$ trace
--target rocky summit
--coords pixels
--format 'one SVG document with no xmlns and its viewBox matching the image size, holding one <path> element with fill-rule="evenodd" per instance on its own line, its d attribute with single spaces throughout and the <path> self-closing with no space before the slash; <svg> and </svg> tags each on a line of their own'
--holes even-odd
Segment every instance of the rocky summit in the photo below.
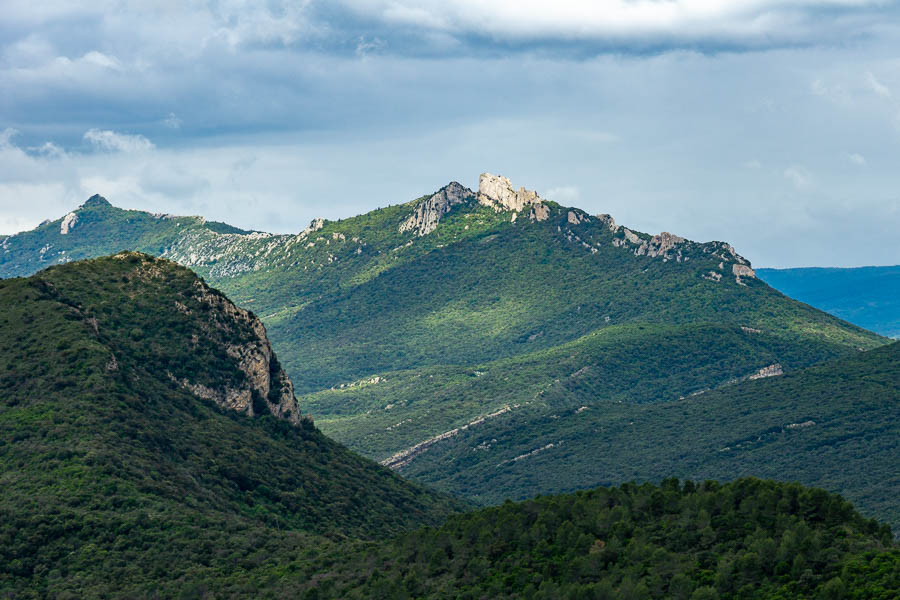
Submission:
<svg viewBox="0 0 900 600">
<path fill-rule="evenodd" d="M 452 182 L 425 200 L 419 202 L 413 213 L 399 227 L 400 232 L 414 231 L 420 236 L 428 234 L 435 230 L 442 217 L 454 207 L 474 197 L 474 193 L 457 182 Z"/>
</svg>

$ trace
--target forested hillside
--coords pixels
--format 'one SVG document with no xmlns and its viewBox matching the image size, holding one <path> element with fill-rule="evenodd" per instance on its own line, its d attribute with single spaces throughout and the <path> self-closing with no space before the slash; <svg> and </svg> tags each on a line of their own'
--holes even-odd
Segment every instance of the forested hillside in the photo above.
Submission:
<svg viewBox="0 0 900 600">
<path fill-rule="evenodd" d="M 167 583 L 239 572 L 327 543 L 327 539 L 379 538 L 423 524 L 437 524 L 463 504 L 411 484 L 327 438 L 298 414 L 290 384 L 269 348 L 258 321 L 176 264 L 132 252 L 56 267 L 29 278 L 0 281 L 0 527 L 0 595 L 14 597 L 95 597 L 127 589 L 150 591 Z"/>
<path fill-rule="evenodd" d="M 840 497 L 795 485 L 746 479 L 722 486 L 710 481 L 701 485 L 670 479 L 657 486 L 631 484 L 501 506 L 454 518 L 439 529 L 416 532 L 345 562 L 335 562 L 331 576 L 322 578 L 320 598 L 414 598 L 643 599 L 656 598 L 701 600 L 723 598 L 793 599 L 798 598 L 893 598 L 900 593 L 900 550 L 892 546 L 889 529 L 862 518 Z"/>
</svg>

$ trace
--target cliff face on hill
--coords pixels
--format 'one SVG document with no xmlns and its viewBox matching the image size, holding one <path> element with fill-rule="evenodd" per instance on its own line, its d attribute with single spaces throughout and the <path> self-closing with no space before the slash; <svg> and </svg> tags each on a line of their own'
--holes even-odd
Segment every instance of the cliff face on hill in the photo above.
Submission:
<svg viewBox="0 0 900 600">
<path fill-rule="evenodd" d="M 243 383 L 234 387 L 225 386 L 217 389 L 182 379 L 182 384 L 200 397 L 213 400 L 224 407 L 253 416 L 259 412 L 267 412 L 295 424 L 299 423 L 301 416 L 291 381 L 278 362 L 261 321 L 253 314 L 236 306 L 222 294 L 215 292 L 204 283 L 198 280 L 194 284 L 196 300 L 201 303 L 201 314 L 210 319 L 210 326 L 228 331 L 241 330 L 246 333 L 240 343 L 225 343 L 224 348 L 226 355 L 235 361 L 237 368 L 244 376 Z M 176 309 L 190 316 L 193 311 L 176 300 Z M 128 253 L 116 256 L 128 259 Z"/>
<path fill-rule="evenodd" d="M 415 526 L 437 524 L 462 504 L 402 479 L 325 437 L 299 412 L 290 382 L 272 350 L 260 321 L 181 266 L 143 254 L 127 251 L 113 256 L 56 266 L 31 277 L 0 280 L 0 586 L 0 597 L 142 597 L 171 582 L 183 582 L 202 573 L 244 571 L 262 557 L 297 555 L 298 548 L 322 546 L 326 538 L 383 538 Z M 148 593 L 121 594 L 110 591 L 143 586 Z"/>
</svg>

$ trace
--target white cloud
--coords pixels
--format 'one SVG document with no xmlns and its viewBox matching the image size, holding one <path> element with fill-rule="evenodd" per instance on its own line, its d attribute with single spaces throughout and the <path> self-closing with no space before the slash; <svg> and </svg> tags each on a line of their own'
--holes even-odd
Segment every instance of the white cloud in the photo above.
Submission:
<svg viewBox="0 0 900 600">
<path fill-rule="evenodd" d="M 175 115 L 177 114 L 170 112 L 165 119 L 163 119 L 162 123 L 166 128 L 171 129 L 180 129 L 182 124 L 182 120 Z"/>
<path fill-rule="evenodd" d="M 865 166 L 867 162 L 864 156 L 860 154 L 856 153 L 848 153 L 847 157 L 849 161 L 856 165 Z"/>
<path fill-rule="evenodd" d="M 892 98 L 892 91 L 885 85 L 871 72 L 866 72 L 866 82 L 870 90 L 880 96 L 888 99 Z"/>
<path fill-rule="evenodd" d="M 96 148 L 103 151 L 122 152 L 130 153 L 133 152 L 144 152 L 153 149 L 155 146 L 151 141 L 142 135 L 132 135 L 119 133 L 109 130 L 90 129 L 84 134 L 83 139 L 89 142 Z"/>
<path fill-rule="evenodd" d="M 0 132 L 0 148 L 4 148 L 13 146 L 13 138 L 17 136 L 20 132 L 13 128 L 6 128 Z"/>
<path fill-rule="evenodd" d="M 375 52 L 382 50 L 386 45 L 384 41 L 377 37 L 370 39 L 365 36 L 361 36 L 358 38 L 355 52 L 357 56 L 363 58 Z"/>
<path fill-rule="evenodd" d="M 784 169 L 783 176 L 793 184 L 796 189 L 801 190 L 807 189 L 812 185 L 813 181 L 812 175 L 802 166 L 795 165 Z"/>
<path fill-rule="evenodd" d="M 742 166 L 747 169 L 757 170 L 762 168 L 762 162 L 757 159 L 752 159 L 742 163 Z"/>
<path fill-rule="evenodd" d="M 226 0 L 221 2 L 197 5 L 206 7 L 210 12 L 210 16 L 217 26 L 216 35 L 224 37 L 232 47 L 259 44 L 280 44 L 286 46 L 315 34 L 318 28 L 310 19 L 308 13 L 312 0 L 273 0 L 265 4 L 235 0 Z"/>
<path fill-rule="evenodd" d="M 48 141 L 39 146 L 28 148 L 28 150 L 34 154 L 56 159 L 63 158 L 66 156 L 65 150 L 56 144 Z"/>
<path fill-rule="evenodd" d="M 766 44 L 775 38 L 798 39 L 823 26 L 818 11 L 851 11 L 882 4 L 877 0 L 667 0 L 557 0 L 553 2 L 542 0 L 500 0 L 489 2 L 476 0 L 344 0 L 350 11 L 391 24 L 511 39 L 523 38 L 603 39 L 610 40 L 632 37 L 647 39 L 654 43 L 664 42 L 657 36 L 669 36 L 680 39 L 713 39 Z M 837 16 L 831 24 L 841 20 Z"/>
<path fill-rule="evenodd" d="M 122 68 L 119 60 L 114 57 L 107 55 L 97 51 L 90 51 L 82 56 L 81 60 L 86 63 L 101 67 L 107 69 L 118 71 Z"/>
</svg>

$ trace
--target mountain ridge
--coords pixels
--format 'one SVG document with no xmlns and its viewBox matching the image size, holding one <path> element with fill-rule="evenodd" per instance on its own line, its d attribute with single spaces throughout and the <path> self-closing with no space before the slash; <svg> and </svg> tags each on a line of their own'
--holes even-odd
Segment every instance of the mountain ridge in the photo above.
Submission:
<svg viewBox="0 0 900 600">
<path fill-rule="evenodd" d="M 601 429 L 608 407 L 666 402 L 756 375 L 786 373 L 884 344 L 887 340 L 785 297 L 754 276 L 752 266 L 726 242 L 696 243 L 665 232 L 654 236 L 630 230 L 606 215 L 593 216 L 546 199 L 499 176 L 485 174 L 477 192 L 455 183 L 413 200 L 338 221 L 315 220 L 300 234 L 219 232 L 203 219 L 157 216 L 105 206 L 88 206 L 68 234 L 60 235 L 61 220 L 0 243 L 0 276 L 123 246 L 170 258 L 195 270 L 245 308 L 259 314 L 294 385 L 301 407 L 326 433 L 379 462 L 428 442 L 428 452 L 414 453 L 401 471 L 442 486 L 450 482 L 416 464 L 442 469 L 433 459 L 467 436 L 489 428 L 499 433 L 484 441 L 491 455 L 509 449 L 495 464 L 559 441 L 550 439 L 532 448 L 519 448 L 516 431 L 525 419 L 543 423 L 571 404 L 580 409 L 580 435 Z M 605 483 L 583 467 L 541 461 L 546 483 L 563 478 L 566 490 Z M 504 491 L 486 486 L 464 490 L 468 497 L 487 498 Z M 554 446 L 533 456 L 563 456 Z M 559 490 L 555 482 L 532 492 Z M 494 425 L 516 426 L 500 433 Z"/>
</svg>

